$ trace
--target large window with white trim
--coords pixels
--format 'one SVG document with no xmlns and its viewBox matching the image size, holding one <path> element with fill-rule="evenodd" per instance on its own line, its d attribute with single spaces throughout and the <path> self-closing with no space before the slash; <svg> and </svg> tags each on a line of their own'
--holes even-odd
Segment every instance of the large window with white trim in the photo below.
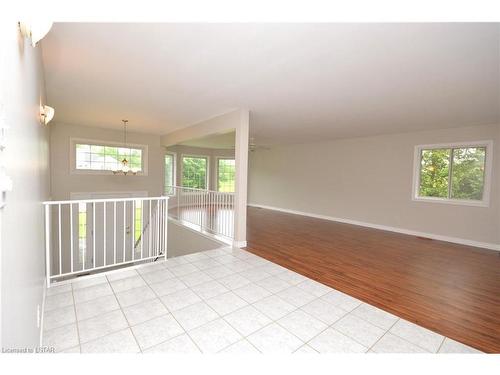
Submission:
<svg viewBox="0 0 500 375">
<path fill-rule="evenodd" d="M 417 146 L 416 151 L 414 199 L 446 203 L 477 205 L 487 205 L 489 196 L 489 183 L 491 163 L 492 142 L 472 142 L 471 143 L 459 144 L 437 145 Z"/>
<path fill-rule="evenodd" d="M 72 139 L 71 143 L 72 157 L 72 171 L 75 173 L 93 173 L 106 174 L 118 169 L 122 166 L 123 160 L 126 160 L 129 168 L 135 171 L 139 174 L 147 174 L 147 146 L 139 145 L 130 145 L 124 146 L 118 143 L 110 142 L 103 142 L 88 140 Z"/>
<path fill-rule="evenodd" d="M 182 179 L 181 183 L 183 187 L 186 187 L 200 189 L 207 189 L 208 165 L 208 158 L 201 156 L 189 156 L 185 155 L 187 156 L 182 156 Z"/>
</svg>

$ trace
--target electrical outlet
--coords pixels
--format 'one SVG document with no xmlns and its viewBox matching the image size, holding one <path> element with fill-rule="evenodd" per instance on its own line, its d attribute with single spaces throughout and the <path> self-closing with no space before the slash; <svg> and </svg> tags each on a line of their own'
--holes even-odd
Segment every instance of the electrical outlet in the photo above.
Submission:
<svg viewBox="0 0 500 375">
<path fill-rule="evenodd" d="M 40 328 L 41 322 L 40 310 L 40 306 L 38 303 L 37 308 L 37 328 Z"/>
</svg>

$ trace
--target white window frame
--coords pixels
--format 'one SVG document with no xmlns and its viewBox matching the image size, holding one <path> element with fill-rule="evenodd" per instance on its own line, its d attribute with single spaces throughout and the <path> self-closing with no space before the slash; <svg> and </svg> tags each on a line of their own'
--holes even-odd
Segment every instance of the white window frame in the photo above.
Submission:
<svg viewBox="0 0 500 375">
<path fill-rule="evenodd" d="M 493 141 L 488 140 L 486 141 L 477 141 L 453 143 L 419 145 L 415 146 L 414 157 L 414 167 L 412 197 L 412 201 L 459 205 L 485 207 L 489 207 L 490 201 L 491 180 L 493 157 Z M 420 186 L 421 158 L 422 150 L 439 149 L 468 148 L 467 147 L 486 147 L 484 176 L 483 199 L 481 200 L 469 200 L 432 197 L 425 197 L 419 196 Z"/>
<path fill-rule="evenodd" d="M 216 159 L 216 163 L 215 170 L 216 168 L 215 179 L 215 183 L 216 191 L 219 192 L 219 160 L 234 160 L 236 163 L 236 159 L 233 155 L 233 157 L 229 156 L 217 156 Z M 237 180 L 236 179 L 236 175 L 235 176 L 235 180 Z M 236 184 L 236 182 L 237 181 L 235 181 L 235 186 Z M 236 166 L 235 164 L 235 168 L 236 170 Z"/>
<path fill-rule="evenodd" d="M 183 161 L 184 157 L 202 158 L 206 159 L 206 163 L 207 169 L 205 178 L 205 182 L 206 188 L 204 189 L 198 189 L 201 190 L 210 190 L 210 156 L 206 155 L 196 154 L 181 154 L 180 163 L 181 164 L 180 169 L 180 185 L 182 188 L 183 180 L 183 172 L 184 168 L 183 165 Z M 183 192 L 183 194 L 188 194 L 185 192 Z"/>
<path fill-rule="evenodd" d="M 127 143 L 126 146 L 124 143 L 120 142 L 101 140 L 78 138 L 70 137 L 70 174 L 100 175 L 113 175 L 113 171 L 107 170 L 78 169 L 76 167 L 76 144 L 83 144 L 103 146 L 122 147 L 140 149 L 142 150 L 141 163 L 142 161 L 142 170 L 136 173 L 137 176 L 148 176 L 148 145 Z"/>
<path fill-rule="evenodd" d="M 173 182 L 172 180 L 173 186 L 173 194 L 168 195 L 171 196 L 175 196 L 176 194 L 176 188 L 175 190 L 177 179 L 177 153 L 170 151 L 166 151 L 164 152 L 163 163 L 163 194 L 165 194 L 165 155 L 171 155 L 173 159 L 173 172 L 172 170 L 173 176 Z"/>
</svg>

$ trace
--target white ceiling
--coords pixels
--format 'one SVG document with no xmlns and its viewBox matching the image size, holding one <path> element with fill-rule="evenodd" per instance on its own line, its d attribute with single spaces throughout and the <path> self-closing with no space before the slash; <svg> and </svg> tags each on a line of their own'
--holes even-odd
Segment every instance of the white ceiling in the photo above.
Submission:
<svg viewBox="0 0 500 375">
<path fill-rule="evenodd" d="M 251 110 L 251 134 L 259 144 L 299 142 L 417 130 L 500 123 L 500 24 L 170 24 L 57 23 L 43 41 L 43 55 L 45 67 L 48 103 L 56 108 L 55 121 L 121 129 L 121 118 L 128 118 L 131 131 L 163 134 L 237 108 Z"/>
</svg>

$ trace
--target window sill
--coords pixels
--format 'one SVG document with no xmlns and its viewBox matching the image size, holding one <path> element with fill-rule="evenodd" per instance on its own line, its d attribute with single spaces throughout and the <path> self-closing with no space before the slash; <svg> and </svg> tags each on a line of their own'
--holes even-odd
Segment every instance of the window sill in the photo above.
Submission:
<svg viewBox="0 0 500 375">
<path fill-rule="evenodd" d="M 483 201 L 458 200 L 448 199 L 437 198 L 425 197 L 415 197 L 411 200 L 418 202 L 433 203 L 443 204 L 458 205 L 464 206 L 483 207 L 489 207 L 489 202 Z"/>
<path fill-rule="evenodd" d="M 87 175 L 91 175 L 112 176 L 123 176 L 123 174 L 117 174 L 115 175 L 112 171 L 108 170 L 102 170 L 82 169 L 71 169 L 70 174 L 74 175 L 74 174 Z M 129 176 L 148 176 L 147 172 L 137 172 L 135 175 L 131 173 L 126 175 Z"/>
</svg>

